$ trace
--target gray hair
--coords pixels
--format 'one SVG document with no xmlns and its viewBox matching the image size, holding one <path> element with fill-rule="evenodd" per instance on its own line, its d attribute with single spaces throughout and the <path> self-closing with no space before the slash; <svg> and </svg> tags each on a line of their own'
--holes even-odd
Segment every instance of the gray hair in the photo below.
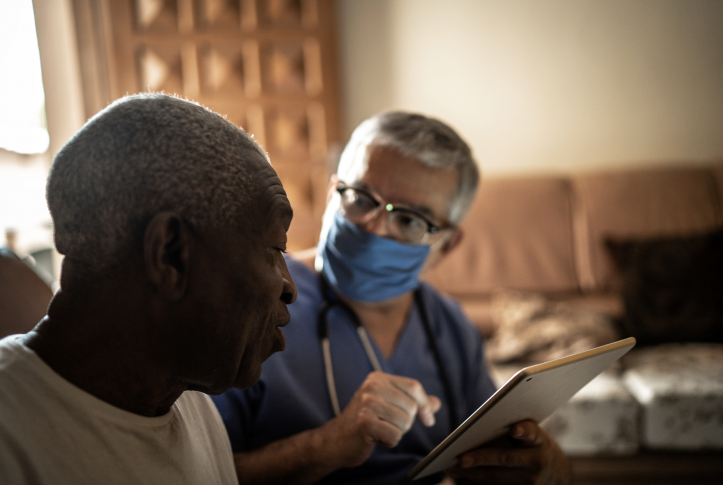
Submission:
<svg viewBox="0 0 723 485">
<path fill-rule="evenodd" d="M 449 207 L 448 220 L 453 224 L 459 224 L 470 207 L 475 196 L 480 177 L 478 167 L 466 142 L 448 125 L 436 119 L 419 114 L 403 112 L 384 112 L 364 121 L 356 128 L 342 153 L 337 173 L 342 180 L 352 181 L 360 176 L 366 168 L 367 148 L 372 145 L 393 147 L 405 156 L 413 158 L 432 168 L 441 169 L 456 169 L 458 173 L 458 181 L 456 194 Z"/>
<path fill-rule="evenodd" d="M 146 225 L 154 215 L 162 211 L 176 211 L 194 230 L 219 225 L 238 225 L 247 220 L 248 208 L 257 195 L 251 191 L 258 184 L 248 184 L 255 171 L 249 162 L 268 163 L 268 157 L 250 135 L 215 113 L 195 103 L 162 94 L 147 93 L 121 98 L 93 117 L 60 151 L 55 158 L 48 178 L 46 198 L 53 219 L 56 248 L 87 277 L 100 275 L 102 271 L 117 265 L 136 248 L 140 247 Z"/>
</svg>

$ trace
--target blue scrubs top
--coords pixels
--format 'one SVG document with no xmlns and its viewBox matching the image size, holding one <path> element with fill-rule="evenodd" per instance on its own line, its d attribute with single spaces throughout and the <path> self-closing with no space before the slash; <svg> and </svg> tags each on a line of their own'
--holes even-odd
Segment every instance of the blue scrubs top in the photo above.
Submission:
<svg viewBox="0 0 723 485">
<path fill-rule="evenodd" d="M 255 386 L 245 390 L 232 389 L 219 396 L 212 397 L 226 426 L 234 452 L 253 450 L 303 431 L 321 426 L 334 417 L 325 377 L 322 352 L 317 330 L 317 313 L 323 300 L 317 274 L 298 261 L 287 257 L 287 263 L 298 292 L 297 302 L 289 306 L 292 321 L 284 330 L 287 340 L 286 351 L 274 354 L 263 365 L 260 380 Z M 391 449 L 378 445 L 368 460 L 359 467 L 337 470 L 323 479 L 320 483 L 407 483 L 406 474 L 460 423 L 450 423 L 443 385 L 422 323 L 417 305 L 413 306 L 393 354 L 388 361 L 372 340 L 372 345 L 384 372 L 418 379 L 427 393 L 440 397 L 443 406 L 436 415 L 436 424 L 428 429 L 417 420 L 397 446 Z M 463 421 L 496 391 L 484 365 L 482 340 L 479 333 L 467 320 L 456 303 L 438 293 L 430 285 L 422 284 L 421 291 L 425 307 L 457 401 L 457 416 Z M 328 313 L 329 336 L 335 383 L 342 411 L 366 377 L 373 369 L 351 320 L 341 307 L 335 305 Z M 439 474 L 414 483 L 436 483 L 442 478 Z"/>
</svg>

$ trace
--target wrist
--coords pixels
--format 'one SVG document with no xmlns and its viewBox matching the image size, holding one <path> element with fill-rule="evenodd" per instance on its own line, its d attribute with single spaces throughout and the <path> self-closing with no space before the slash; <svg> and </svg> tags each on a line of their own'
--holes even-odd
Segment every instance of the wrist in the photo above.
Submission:
<svg viewBox="0 0 723 485">
<path fill-rule="evenodd" d="M 333 420 L 317 428 L 308 431 L 307 449 L 310 461 L 318 466 L 320 472 L 326 474 L 330 473 L 334 470 L 348 466 L 344 457 L 345 447 L 342 441 L 336 438 L 337 434 L 334 429 L 334 425 Z"/>
</svg>

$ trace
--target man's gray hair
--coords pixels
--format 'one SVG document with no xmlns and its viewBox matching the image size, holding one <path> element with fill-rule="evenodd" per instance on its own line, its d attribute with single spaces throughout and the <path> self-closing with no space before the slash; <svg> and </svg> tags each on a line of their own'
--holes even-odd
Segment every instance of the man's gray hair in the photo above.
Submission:
<svg viewBox="0 0 723 485">
<path fill-rule="evenodd" d="M 145 227 L 152 217 L 163 210 L 180 214 L 193 230 L 220 225 L 239 226 L 248 219 L 248 207 L 256 196 L 251 189 L 259 184 L 248 184 L 254 172 L 252 161 L 268 163 L 268 157 L 252 137 L 217 114 L 197 104 L 167 95 L 148 93 L 126 97 L 115 102 L 95 116 L 63 147 L 54 160 L 47 183 L 47 200 L 54 224 L 56 248 L 87 277 L 100 275 L 102 271 L 118 264 L 134 250 L 141 247 Z"/>
<path fill-rule="evenodd" d="M 459 224 L 471 205 L 475 195 L 479 181 L 479 169 L 466 142 L 448 125 L 436 119 L 413 113 L 393 111 L 379 114 L 362 122 L 354 131 L 349 142 L 342 153 L 337 173 L 340 179 L 351 182 L 365 172 L 369 146 L 386 146 L 394 148 L 404 155 L 415 159 L 432 168 L 443 169 L 456 169 L 458 173 L 458 183 L 455 197 L 450 203 L 448 217 L 450 224 Z"/>
</svg>

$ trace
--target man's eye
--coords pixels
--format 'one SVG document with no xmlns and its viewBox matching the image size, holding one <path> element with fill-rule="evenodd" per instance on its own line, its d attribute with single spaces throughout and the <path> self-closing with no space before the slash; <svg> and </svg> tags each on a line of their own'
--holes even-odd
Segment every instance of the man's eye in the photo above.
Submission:
<svg viewBox="0 0 723 485">
<path fill-rule="evenodd" d="M 400 213 L 396 218 L 396 223 L 401 227 L 409 229 L 415 229 L 417 230 L 422 229 L 426 230 L 426 223 L 419 218 L 408 214 Z"/>
<path fill-rule="evenodd" d="M 363 194 L 350 189 L 344 192 L 342 200 L 342 205 L 347 214 L 354 216 L 366 214 L 372 211 L 376 208 L 377 204 L 374 200 Z"/>
<path fill-rule="evenodd" d="M 355 206 L 361 209 L 373 209 L 375 206 L 374 202 L 370 199 L 365 197 L 356 197 L 352 202 Z"/>
<path fill-rule="evenodd" d="M 346 203 L 351 204 L 358 206 L 367 206 L 375 204 L 370 198 L 360 193 L 354 191 L 348 190 L 346 196 Z"/>
</svg>

